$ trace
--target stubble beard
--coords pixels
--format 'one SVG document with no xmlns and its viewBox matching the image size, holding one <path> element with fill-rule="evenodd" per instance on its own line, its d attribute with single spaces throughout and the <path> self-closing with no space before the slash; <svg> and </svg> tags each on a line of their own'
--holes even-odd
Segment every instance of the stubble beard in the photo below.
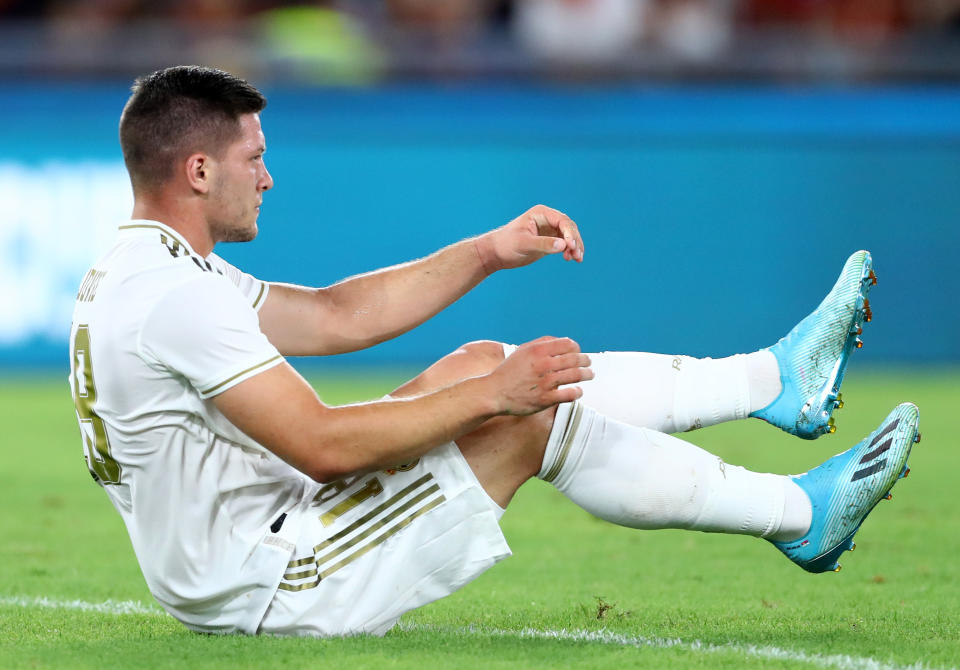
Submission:
<svg viewBox="0 0 960 670">
<path fill-rule="evenodd" d="M 246 226 L 221 222 L 215 222 L 211 224 L 211 234 L 214 240 L 218 242 L 243 242 L 252 241 L 257 235 L 257 226 L 255 220 L 251 225 Z"/>
<path fill-rule="evenodd" d="M 213 210 L 227 215 L 221 218 L 215 218 L 208 223 L 213 242 L 243 242 L 252 241 L 258 234 L 257 220 L 259 210 L 250 211 L 247 207 L 239 206 L 231 195 L 235 189 L 229 188 L 229 182 L 221 176 L 214 184 Z"/>
</svg>

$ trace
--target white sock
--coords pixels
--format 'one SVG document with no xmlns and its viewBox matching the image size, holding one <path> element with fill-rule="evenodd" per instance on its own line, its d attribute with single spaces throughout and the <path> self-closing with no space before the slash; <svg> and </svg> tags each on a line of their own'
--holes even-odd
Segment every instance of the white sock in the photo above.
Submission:
<svg viewBox="0 0 960 670">
<path fill-rule="evenodd" d="M 781 391 L 779 367 L 773 354 L 765 349 L 754 353 L 717 359 L 632 352 L 605 352 L 589 354 L 596 379 L 579 384 L 584 392 L 581 402 L 610 417 L 634 426 L 644 427 L 666 433 L 683 432 L 727 421 L 746 418 L 749 414 L 770 404 Z M 509 355 L 516 347 L 504 344 L 505 355 Z"/>
<path fill-rule="evenodd" d="M 681 528 L 713 532 L 737 533 L 783 540 L 795 539 L 806 533 L 812 520 L 808 496 L 788 477 L 754 472 L 728 464 L 698 447 L 671 436 L 645 428 L 638 428 L 604 416 L 578 402 L 559 406 L 539 477 L 550 482 L 575 503 L 596 516 L 619 525 L 642 529 Z"/>
</svg>

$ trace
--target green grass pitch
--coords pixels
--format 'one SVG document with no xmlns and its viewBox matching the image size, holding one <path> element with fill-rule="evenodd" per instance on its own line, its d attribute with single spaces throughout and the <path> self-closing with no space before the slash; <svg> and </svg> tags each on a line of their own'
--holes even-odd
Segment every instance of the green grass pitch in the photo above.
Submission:
<svg viewBox="0 0 960 670">
<path fill-rule="evenodd" d="M 59 380 L 8 379 L 0 385 L 0 419 L 4 428 L 3 466 L 0 470 L 0 668 L 410 667 L 479 668 L 522 667 L 649 668 L 952 668 L 960 666 L 960 519 L 956 503 L 960 456 L 954 421 L 960 410 L 960 374 L 956 372 L 879 372 L 854 369 L 845 384 L 846 407 L 837 413 L 838 432 L 814 442 L 800 441 L 755 420 L 713 427 L 685 436 L 730 461 L 761 471 L 801 472 L 861 439 L 900 401 L 911 400 L 920 405 L 922 438 L 911 459 L 912 475 L 895 487 L 893 502 L 882 502 L 857 537 L 858 551 L 843 556 L 840 574 L 809 575 L 792 565 L 764 540 L 677 531 L 641 532 L 618 528 L 592 518 L 539 481 L 524 486 L 502 523 L 515 555 L 450 598 L 409 614 L 387 637 L 330 640 L 206 636 L 191 634 L 156 608 L 144 584 L 119 517 L 86 472 L 66 382 Z M 387 374 L 352 380 L 342 376 L 315 380 L 323 398 L 336 403 L 380 395 L 401 379 Z"/>
</svg>

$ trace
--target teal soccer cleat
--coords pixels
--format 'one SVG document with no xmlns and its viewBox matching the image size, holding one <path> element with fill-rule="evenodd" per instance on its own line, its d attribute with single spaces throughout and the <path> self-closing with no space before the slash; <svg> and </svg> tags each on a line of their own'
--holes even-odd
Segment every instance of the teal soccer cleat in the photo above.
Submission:
<svg viewBox="0 0 960 670">
<path fill-rule="evenodd" d="M 769 349 L 775 356 L 779 366 L 782 388 L 781 393 L 771 404 L 750 414 L 797 436 L 807 439 L 814 439 L 827 432 L 835 432 L 832 412 L 843 405 L 840 388 L 850 353 L 863 345 L 860 338 L 863 323 L 871 320 L 872 316 L 867 294 L 876 281 L 870 252 L 860 250 L 849 257 L 837 282 L 818 307 L 783 338 Z"/>
<path fill-rule="evenodd" d="M 907 460 L 913 444 L 920 441 L 918 408 L 910 402 L 896 407 L 877 429 L 857 445 L 804 474 L 791 476 L 810 498 L 812 506 L 812 525 L 804 537 L 788 542 L 772 542 L 781 552 L 806 571 L 814 573 L 841 570 L 837 559 L 845 551 L 854 549 L 853 537 L 869 513 L 880 500 L 892 498 L 890 491 L 897 480 L 908 475 Z"/>
</svg>

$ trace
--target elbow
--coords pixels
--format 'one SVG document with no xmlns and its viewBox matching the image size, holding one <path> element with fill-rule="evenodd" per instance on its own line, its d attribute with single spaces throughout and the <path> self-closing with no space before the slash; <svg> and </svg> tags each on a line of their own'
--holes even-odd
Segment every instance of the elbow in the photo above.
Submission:
<svg viewBox="0 0 960 670">
<path fill-rule="evenodd" d="M 305 474 L 313 480 L 319 483 L 327 483 L 341 479 L 350 473 L 341 469 L 320 464 L 316 464 L 306 468 L 301 469 Z"/>
<path fill-rule="evenodd" d="M 362 464 L 349 462 L 351 461 L 343 456 L 345 451 L 327 443 L 314 449 L 309 462 L 299 469 L 316 482 L 325 483 L 342 479 L 362 468 Z"/>
</svg>

